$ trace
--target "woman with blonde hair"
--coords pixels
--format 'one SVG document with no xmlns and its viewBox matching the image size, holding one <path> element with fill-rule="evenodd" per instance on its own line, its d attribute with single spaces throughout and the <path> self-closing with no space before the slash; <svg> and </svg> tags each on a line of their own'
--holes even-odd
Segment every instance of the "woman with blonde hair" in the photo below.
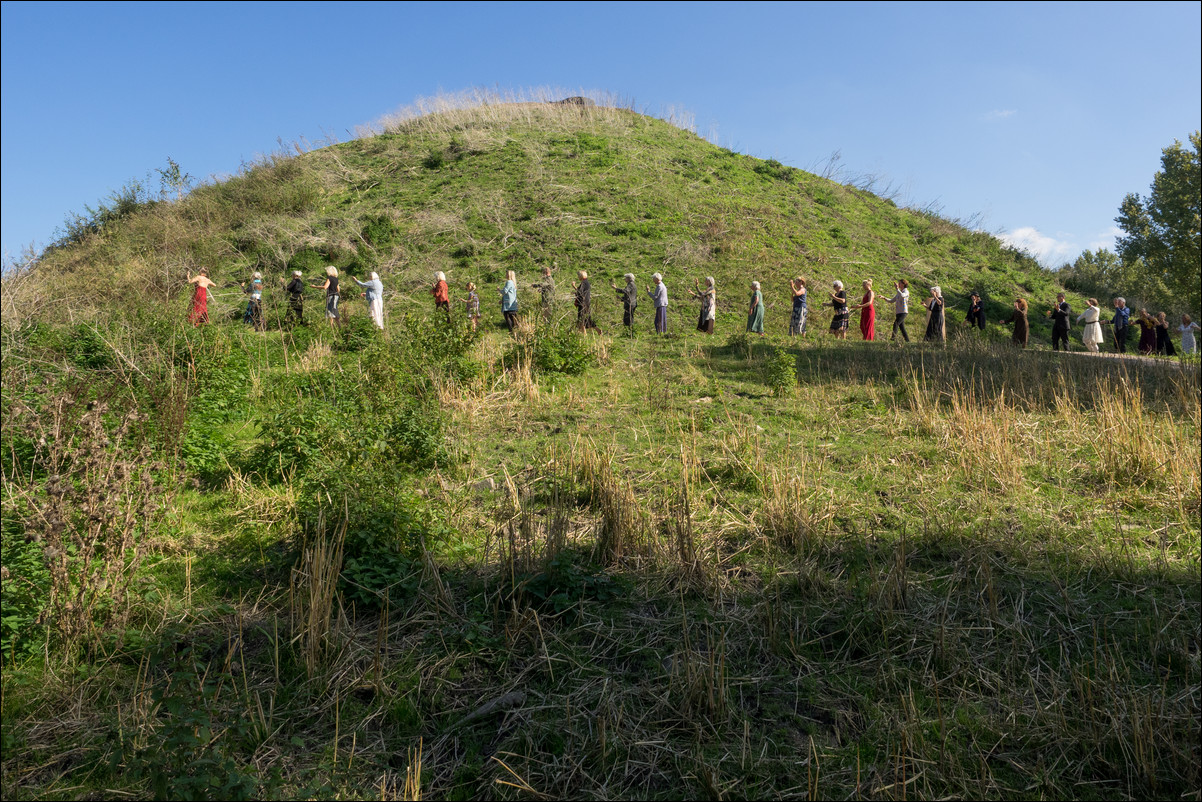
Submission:
<svg viewBox="0 0 1202 802">
<path fill-rule="evenodd" d="M 1029 337 L 1028 304 L 1024 298 L 1016 298 L 1014 302 L 1011 316 L 1000 323 L 1014 325 L 1012 341 L 1016 346 L 1023 348 L 1027 347 Z"/>
<path fill-rule="evenodd" d="M 699 280 L 695 280 L 695 290 L 691 292 L 692 296 L 700 301 L 700 306 L 697 330 L 703 333 L 713 335 L 716 313 L 716 292 L 715 281 L 713 277 L 707 277 L 705 290 L 700 288 Z"/>
<path fill-rule="evenodd" d="M 194 326 L 209 322 L 207 308 L 208 289 L 217 285 L 207 277 L 207 269 L 201 268 L 196 276 L 188 275 L 188 282 L 196 286 L 193 297 L 192 306 L 188 319 Z"/>
<path fill-rule="evenodd" d="M 1193 354 L 1196 350 L 1196 340 L 1194 332 L 1202 329 L 1197 323 L 1193 322 L 1189 314 L 1184 314 L 1181 319 L 1181 324 L 1178 329 L 1182 339 L 1182 352 L 1185 354 Z"/>
<path fill-rule="evenodd" d="M 502 311 L 508 330 L 512 333 L 517 323 L 518 303 L 517 298 L 516 275 L 512 269 L 506 272 L 506 280 L 500 291 Z"/>
<path fill-rule="evenodd" d="M 804 336 L 806 331 L 807 314 L 808 310 L 806 280 L 800 275 L 790 281 L 790 287 L 792 298 L 792 307 L 789 326 L 789 336 Z"/>
<path fill-rule="evenodd" d="M 1103 341 L 1101 326 L 1099 322 L 1100 314 L 1097 298 L 1088 298 L 1086 308 L 1076 320 L 1084 323 L 1082 338 L 1083 343 L 1089 352 L 1098 354 L 1099 346 Z"/>
<path fill-rule="evenodd" d="M 338 271 L 335 266 L 329 265 L 325 270 L 327 277 L 326 281 L 321 285 L 310 285 L 311 288 L 320 289 L 326 291 L 326 304 L 327 318 L 331 326 L 336 326 L 340 324 L 340 317 L 338 309 L 339 297 L 339 286 Z"/>
<path fill-rule="evenodd" d="M 435 273 L 435 282 L 431 289 L 431 293 L 434 298 L 436 309 L 442 309 L 445 313 L 448 324 L 450 323 L 449 289 L 445 274 L 440 271 Z"/>
<path fill-rule="evenodd" d="M 930 288 L 931 296 L 924 304 L 928 311 L 927 323 L 924 340 L 942 343 L 946 341 L 945 320 L 945 306 L 940 286 L 936 285 Z"/>
<path fill-rule="evenodd" d="M 853 308 L 860 310 L 860 328 L 863 340 L 870 341 L 875 340 L 875 294 L 872 287 L 872 279 L 865 279 L 862 283 L 862 287 L 865 291 L 860 304 Z"/>
</svg>

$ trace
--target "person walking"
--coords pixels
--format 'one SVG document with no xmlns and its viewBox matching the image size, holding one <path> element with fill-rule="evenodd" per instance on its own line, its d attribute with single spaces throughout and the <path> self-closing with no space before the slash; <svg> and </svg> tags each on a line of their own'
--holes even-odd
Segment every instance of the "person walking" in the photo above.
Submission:
<svg viewBox="0 0 1202 802">
<path fill-rule="evenodd" d="M 1141 354 L 1150 355 L 1156 350 L 1157 339 L 1156 330 L 1156 322 L 1148 313 L 1146 309 L 1141 308 L 1138 313 L 1135 323 L 1140 327 L 1140 337 L 1138 343 L 1138 350 Z"/>
<path fill-rule="evenodd" d="M 924 305 L 928 313 L 924 338 L 926 341 L 944 343 L 946 342 L 945 320 L 945 306 L 940 286 L 936 285 L 930 288 L 931 295 L 927 300 Z"/>
<path fill-rule="evenodd" d="M 188 319 L 194 326 L 209 322 L 207 304 L 209 288 L 217 285 L 207 277 L 207 269 L 201 268 L 195 277 L 188 273 L 187 282 L 195 285 L 191 309 Z"/>
<path fill-rule="evenodd" d="M 1024 298 L 1018 298 L 1014 300 L 1012 315 L 1001 323 L 1006 324 L 1013 324 L 1012 342 L 1018 347 L 1023 348 L 1027 347 L 1029 337 L 1028 304 Z"/>
<path fill-rule="evenodd" d="M 469 281 L 466 286 L 467 296 L 464 300 L 466 308 L 466 313 L 470 323 L 470 330 L 474 333 L 477 329 L 478 322 L 480 315 L 480 305 L 475 283 Z"/>
<path fill-rule="evenodd" d="M 966 316 L 966 323 L 970 328 L 976 326 L 980 331 L 984 331 L 986 326 L 984 307 L 982 297 L 975 292 L 970 295 L 970 306 Z"/>
<path fill-rule="evenodd" d="M 834 310 L 829 332 L 838 339 L 845 339 L 848 326 L 849 311 L 847 303 L 847 297 L 843 283 L 836 279 L 833 283 L 833 292 L 829 293 L 831 300 L 830 304 Z"/>
<path fill-rule="evenodd" d="M 1057 303 L 1048 311 L 1047 316 L 1053 320 L 1052 331 L 1052 343 L 1054 351 L 1060 351 L 1062 346 L 1065 351 L 1069 351 L 1069 335 L 1071 310 L 1066 300 L 1065 293 L 1057 293 Z"/>
<path fill-rule="evenodd" d="M 256 271 L 249 282 L 241 284 L 244 293 L 249 295 L 248 303 L 242 321 L 251 325 L 257 331 L 264 331 L 264 322 L 261 303 L 262 297 L 263 284 L 261 272 Z"/>
<path fill-rule="evenodd" d="M 747 333 L 757 333 L 764 337 L 764 329 L 763 325 L 764 317 L 764 308 L 760 282 L 754 280 L 751 284 L 751 295 L 749 301 L 749 309 L 747 325 Z"/>
<path fill-rule="evenodd" d="M 285 325 L 290 329 L 297 324 L 304 325 L 303 310 L 303 294 L 305 287 L 302 277 L 302 272 L 294 269 L 290 280 L 285 287 L 288 298 L 289 307 L 285 319 Z"/>
<path fill-rule="evenodd" d="M 375 326 L 380 330 L 384 330 L 383 309 L 383 288 L 377 272 L 372 271 L 369 275 L 369 281 L 361 282 L 357 278 L 351 277 L 359 286 L 365 289 L 363 296 L 368 307 L 370 316 Z"/>
<path fill-rule="evenodd" d="M 450 315 L 449 292 L 449 287 L 444 273 L 440 271 L 435 273 L 435 281 L 431 289 L 431 293 L 434 298 L 436 310 L 441 309 L 445 315 L 448 326 L 451 320 Z"/>
<path fill-rule="evenodd" d="M 789 336 L 805 336 L 808 310 L 806 280 L 800 275 L 790 281 L 790 287 L 792 299 L 792 306 L 789 327 Z"/>
<path fill-rule="evenodd" d="M 579 284 L 573 284 L 575 306 L 577 310 L 577 329 L 582 332 L 590 329 L 601 331 L 591 317 L 591 284 L 586 271 L 580 270 L 578 274 Z"/>
<path fill-rule="evenodd" d="M 855 307 L 860 313 L 860 329 L 863 341 L 873 341 L 875 337 L 875 294 L 872 288 L 872 279 L 865 279 L 862 283 L 864 294 L 859 305 Z"/>
<path fill-rule="evenodd" d="M 1169 326 L 1166 313 L 1162 311 L 1155 317 L 1156 329 L 1156 354 L 1172 357 L 1176 355 L 1169 330 Z"/>
<path fill-rule="evenodd" d="M 518 304 L 517 297 L 516 276 L 514 271 L 510 270 L 506 272 L 506 280 L 500 291 L 501 301 L 501 306 L 507 329 L 512 333 L 517 323 Z"/>
<path fill-rule="evenodd" d="M 339 292 L 339 281 L 337 268 L 331 265 L 325 268 L 327 279 L 322 285 L 309 285 L 312 288 L 325 290 L 326 296 L 326 307 L 327 319 L 332 327 L 340 325 L 341 320 L 338 306 L 340 297 Z"/>
<path fill-rule="evenodd" d="M 890 341 L 894 342 L 899 332 L 904 342 L 910 342 L 905 326 L 905 320 L 908 315 L 908 302 L 909 298 L 908 283 L 905 279 L 900 279 L 895 282 L 895 293 L 891 300 L 895 308 L 895 318 Z"/>
<path fill-rule="evenodd" d="M 1130 325 L 1130 309 L 1126 306 L 1125 297 L 1116 297 L 1113 301 L 1115 312 L 1112 321 L 1101 321 L 1102 325 L 1111 325 L 1113 329 L 1114 341 L 1116 353 L 1125 353 Z"/>
<path fill-rule="evenodd" d="M 556 287 L 551 265 L 544 265 L 540 282 L 533 286 L 540 291 L 541 310 L 544 320 L 548 323 L 553 319 Z"/>
<path fill-rule="evenodd" d="M 1178 328 L 1182 341 L 1182 350 L 1183 354 L 1193 354 L 1197 349 L 1196 340 L 1194 332 L 1202 329 L 1197 323 L 1193 322 L 1189 315 L 1182 315 L 1181 324 Z"/>
<path fill-rule="evenodd" d="M 695 280 L 695 289 L 691 295 L 700 301 L 700 305 L 697 330 L 703 333 L 713 335 L 716 316 L 716 294 L 715 281 L 713 277 L 706 277 L 706 289 L 700 289 L 699 280 Z"/>
<path fill-rule="evenodd" d="M 666 334 L 666 312 L 668 305 L 668 294 L 660 273 L 653 274 L 654 288 L 648 285 L 647 293 L 654 303 L 655 311 L 655 331 L 659 334 Z"/>
<path fill-rule="evenodd" d="M 1084 329 L 1082 335 L 1082 341 L 1088 351 L 1092 353 L 1098 353 L 1099 346 L 1103 341 L 1102 329 L 1099 321 L 1100 311 L 1097 298 L 1088 298 L 1086 308 L 1077 320 L 1084 323 Z"/>
<path fill-rule="evenodd" d="M 625 284 L 624 288 L 619 288 L 611 281 L 611 287 L 617 294 L 617 300 L 623 304 L 623 325 L 628 329 L 633 329 L 635 312 L 637 308 L 638 296 L 636 277 L 631 273 L 624 274 Z"/>
</svg>

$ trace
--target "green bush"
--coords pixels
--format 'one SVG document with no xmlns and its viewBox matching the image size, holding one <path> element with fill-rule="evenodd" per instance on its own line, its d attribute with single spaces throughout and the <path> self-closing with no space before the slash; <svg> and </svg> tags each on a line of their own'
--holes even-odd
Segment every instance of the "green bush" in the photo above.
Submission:
<svg viewBox="0 0 1202 802">
<path fill-rule="evenodd" d="M 532 360 L 534 369 L 538 372 L 548 374 L 580 375 L 595 362 L 595 355 L 587 337 L 570 325 L 562 325 L 557 327 L 544 327 L 537 330 L 532 347 Z"/>
<path fill-rule="evenodd" d="M 37 620 L 48 603 L 51 583 L 50 575 L 42 554 L 43 545 L 26 539 L 20 519 L 6 507 L 0 526 L 0 563 L 4 570 L 3 592 L 0 596 L 0 663 L 36 653 L 44 639 L 44 629 L 37 626 Z"/>
<path fill-rule="evenodd" d="M 380 215 L 366 220 L 362 229 L 362 237 L 374 248 L 383 248 L 392 244 L 400 232 L 389 216 Z"/>
<path fill-rule="evenodd" d="M 767 382 L 772 389 L 775 396 L 781 397 L 793 394 L 797 387 L 798 383 L 796 367 L 796 356 L 788 350 L 782 349 L 776 349 L 771 355 L 766 366 Z"/>
</svg>

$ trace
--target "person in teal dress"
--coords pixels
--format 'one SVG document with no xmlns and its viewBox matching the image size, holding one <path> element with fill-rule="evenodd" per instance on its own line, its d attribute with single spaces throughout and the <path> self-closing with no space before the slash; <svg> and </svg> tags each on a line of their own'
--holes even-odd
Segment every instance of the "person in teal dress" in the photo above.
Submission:
<svg viewBox="0 0 1202 802">
<path fill-rule="evenodd" d="M 747 326 L 747 333 L 757 333 L 764 337 L 763 319 L 764 321 L 764 308 L 762 295 L 759 282 L 755 281 L 751 283 L 752 292 L 750 299 L 750 305 Z"/>
</svg>

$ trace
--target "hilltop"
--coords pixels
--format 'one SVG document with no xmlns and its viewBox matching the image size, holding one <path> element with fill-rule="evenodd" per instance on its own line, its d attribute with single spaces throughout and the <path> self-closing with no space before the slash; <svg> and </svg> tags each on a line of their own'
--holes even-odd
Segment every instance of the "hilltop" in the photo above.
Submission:
<svg viewBox="0 0 1202 802">
<path fill-rule="evenodd" d="M 169 201 L 128 195 L 75 226 L 29 270 L 3 277 L 0 649 L 4 798 L 460 798 L 1191 798 L 1199 787 L 1202 378 L 1195 360 L 1105 359 L 1013 348 L 997 324 L 982 336 L 952 324 L 947 344 L 837 341 L 823 332 L 830 314 L 814 308 L 808 339 L 785 337 L 785 278 L 803 272 L 819 294 L 837 277 L 854 292 L 861 277 L 941 284 L 953 305 L 972 286 L 991 296 L 993 320 L 1015 293 L 1050 300 L 1053 278 L 988 235 L 805 172 L 730 152 L 666 122 L 616 108 L 523 103 L 461 108 L 401 119 L 355 141 L 268 159 Z M 299 268 L 312 280 L 330 262 L 350 276 L 379 271 L 387 291 L 385 332 L 376 331 L 348 291 L 345 326 L 327 327 L 314 289 L 305 326 L 284 326 L 278 277 Z M 673 297 L 669 337 L 654 336 L 646 304 L 634 332 L 624 332 L 604 285 L 626 272 L 663 272 Z M 481 330 L 434 313 L 428 292 L 433 271 L 481 284 Z M 567 290 L 576 268 L 592 273 L 602 334 L 575 331 Z M 714 275 L 721 309 L 715 336 L 695 332 L 685 289 Z M 206 266 L 218 284 L 208 325 L 189 326 L 186 274 Z M 266 331 L 242 324 L 242 282 L 253 269 L 268 274 Z M 512 335 L 501 326 L 494 291 L 507 268 L 517 271 L 525 317 Z M 544 321 L 531 284 L 544 264 L 558 264 L 559 312 Z M 743 334 L 749 280 L 765 284 L 768 337 Z"/>
</svg>

